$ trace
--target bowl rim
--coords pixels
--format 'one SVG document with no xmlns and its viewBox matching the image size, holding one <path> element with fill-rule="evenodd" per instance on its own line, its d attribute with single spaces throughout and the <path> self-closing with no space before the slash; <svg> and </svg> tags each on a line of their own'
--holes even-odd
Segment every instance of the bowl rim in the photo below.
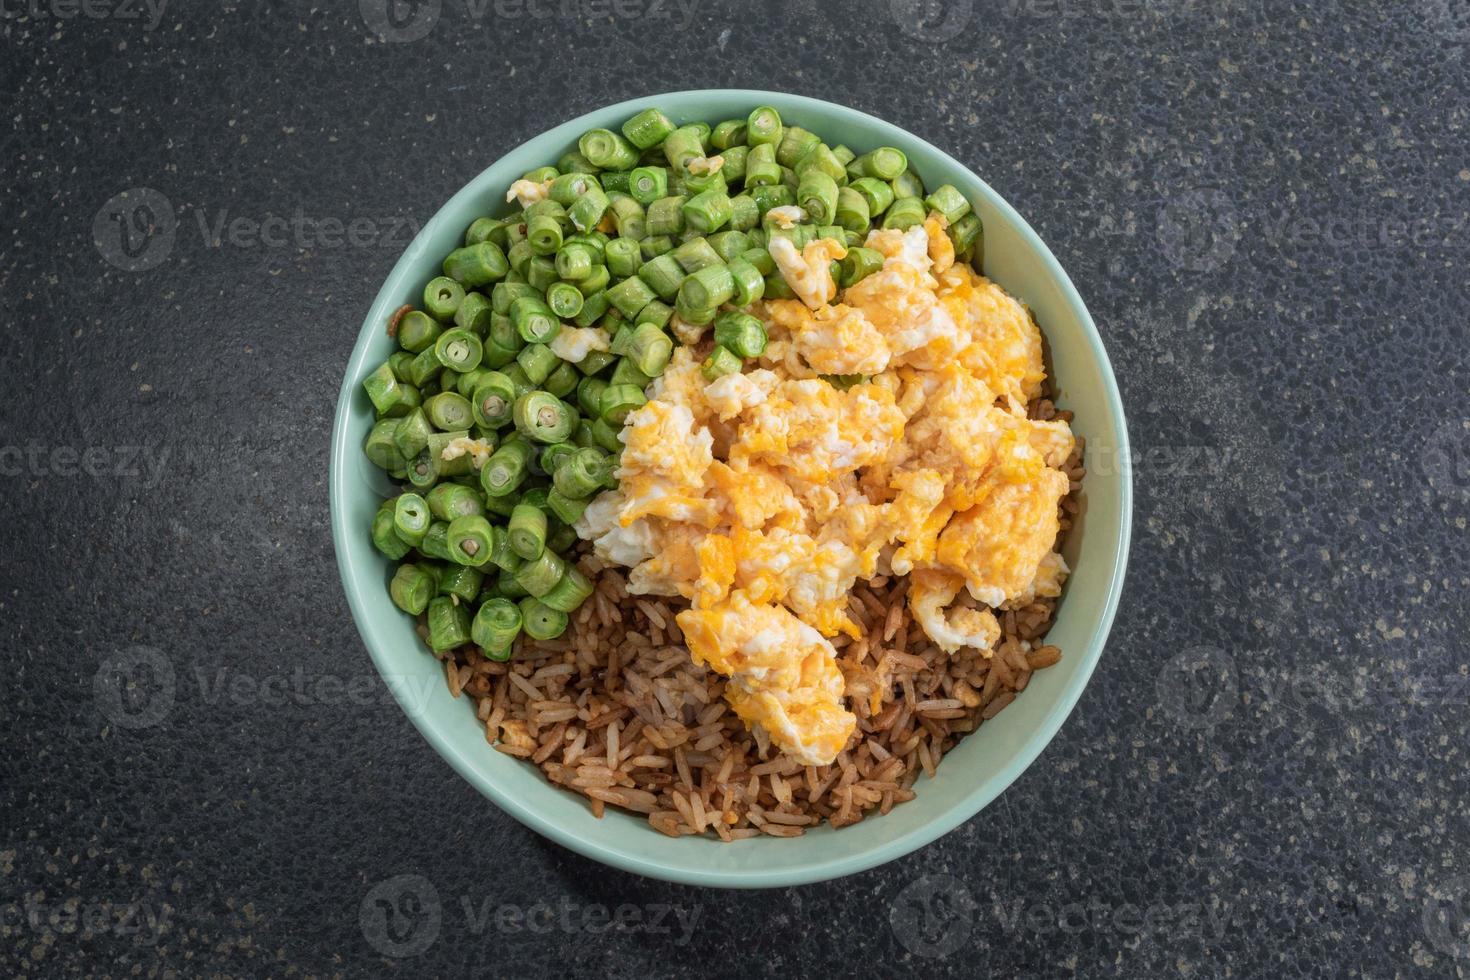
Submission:
<svg viewBox="0 0 1470 980">
<path fill-rule="evenodd" d="M 482 174 L 525 143 L 551 137 L 569 144 L 594 124 L 594 117 L 633 113 L 663 100 L 737 97 L 754 105 L 781 103 L 783 113 L 810 110 L 836 114 L 889 145 L 921 145 L 947 167 L 974 178 L 989 206 L 1003 215 L 1036 252 L 1081 327 L 1111 412 L 1114 444 L 1122 461 L 1131 458 L 1123 403 L 1103 341 L 1076 287 L 1044 241 L 1001 195 L 963 163 L 909 131 L 857 109 L 798 94 L 756 89 L 693 89 L 651 94 L 600 107 L 537 134 L 479 170 L 425 222 L 383 281 L 367 311 L 349 359 L 335 410 L 329 466 L 329 503 L 334 552 L 353 622 L 381 676 L 392 671 L 384 643 L 365 629 L 365 599 L 354 586 L 343 542 L 351 532 L 346 518 L 350 455 L 359 449 L 348 433 L 359 374 L 367 358 L 368 340 L 381 325 L 393 294 L 398 294 L 447 214 L 483 194 L 474 187 Z M 1047 714 L 995 776 L 977 786 L 933 820 L 866 851 L 802 865 L 714 870 L 653 861 L 623 852 L 614 836 L 596 841 L 542 816 L 535 808 L 493 784 L 458 743 L 440 731 L 425 711 L 412 710 L 400 685 L 388 685 L 407 716 L 436 752 L 485 797 L 526 827 L 590 859 L 637 874 L 682 884 L 728 888 L 786 887 L 833 879 L 873 868 L 925 846 L 976 815 L 1007 789 L 1045 750 L 1075 706 L 1094 671 L 1112 627 L 1124 583 L 1130 546 L 1133 504 L 1131 466 L 1118 468 L 1120 516 L 1104 605 L 1072 675 Z"/>
</svg>

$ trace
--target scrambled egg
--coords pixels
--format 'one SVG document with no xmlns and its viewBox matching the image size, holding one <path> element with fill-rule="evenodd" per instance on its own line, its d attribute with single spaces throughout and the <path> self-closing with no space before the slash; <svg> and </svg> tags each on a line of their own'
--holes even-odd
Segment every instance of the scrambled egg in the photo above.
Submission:
<svg viewBox="0 0 1470 980">
<path fill-rule="evenodd" d="M 730 600 L 707 609 L 689 609 L 678 616 L 693 658 L 730 677 L 726 696 L 735 712 L 749 726 L 759 726 L 789 755 L 809 765 L 827 764 L 841 751 L 853 729 L 854 717 L 839 705 L 845 684 L 831 644 L 817 631 L 780 605 L 754 602 L 737 592 Z"/>
<path fill-rule="evenodd" d="M 595 351 L 609 351 L 611 339 L 605 330 L 598 328 L 577 328 L 563 325 L 548 345 L 554 354 L 563 360 L 578 364 Z"/>
<path fill-rule="evenodd" d="M 522 209 L 545 199 L 549 196 L 552 180 L 536 182 L 524 179 L 520 179 L 512 183 L 506 195 L 506 203 L 516 202 Z"/>
<path fill-rule="evenodd" d="M 928 636 L 946 652 L 972 646 L 988 653 L 1001 633 L 994 611 L 1058 594 L 1068 569 L 1055 548 L 1058 502 L 1070 485 L 1060 469 L 1074 446 L 1067 424 L 1027 420 L 1026 404 L 1039 395 L 1045 375 L 1040 334 L 1024 306 L 956 258 L 938 214 L 909 231 L 873 231 L 865 244 L 885 255 L 882 268 L 840 294 L 829 267 L 846 253 L 842 242 L 818 239 L 799 251 L 786 238 L 772 238 L 770 252 L 798 299 L 761 302 L 752 308 L 771 336 L 765 353 L 745 371 L 706 383 L 693 350 L 683 346 L 624 426 L 619 488 L 597 497 L 576 526 L 605 560 L 629 567 L 632 592 L 684 597 L 691 605 L 677 617 L 694 659 L 728 676 L 727 699 L 749 728 L 804 764 L 829 764 L 852 736 L 857 718 L 844 706 L 844 683 L 829 636 L 861 634 L 848 609 L 853 585 L 880 574 L 909 575 L 909 610 Z"/>
</svg>

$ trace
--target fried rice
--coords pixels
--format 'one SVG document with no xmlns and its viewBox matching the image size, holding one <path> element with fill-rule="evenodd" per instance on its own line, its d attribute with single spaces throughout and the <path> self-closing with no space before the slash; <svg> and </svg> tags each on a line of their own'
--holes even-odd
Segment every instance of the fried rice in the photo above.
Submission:
<svg viewBox="0 0 1470 980">
<path fill-rule="evenodd" d="M 907 615 L 907 578 L 879 577 L 854 589 L 847 603 L 862 636 L 833 638 L 857 730 L 832 765 L 813 767 L 784 756 L 738 718 L 723 699 L 726 677 L 693 662 L 674 620 L 684 601 L 628 594 L 623 571 L 584 553 L 578 564 L 596 583 L 595 595 L 574 614 L 567 633 L 553 641 L 519 640 L 511 661 L 492 663 L 471 646 L 439 652 L 452 695 L 469 697 L 494 749 L 537 765 L 551 782 L 586 797 L 596 817 L 610 806 L 645 815 L 653 828 L 671 837 L 700 834 L 728 841 L 762 835 L 792 838 L 823 822 L 842 828 L 913 798 L 920 775 L 934 776 L 939 762 L 962 738 L 999 714 L 1026 689 L 1034 672 L 1056 664 L 1063 654 L 1042 641 L 1051 626 L 1058 599 L 1040 598 L 1023 607 L 997 612 L 1003 635 L 989 654 L 967 647 L 949 656 Z M 1060 536 L 1066 534 L 1078 512 L 1084 447 L 1081 438 L 1064 468 L 1071 485 L 1059 504 Z M 1031 418 L 1072 420 L 1044 398 L 1030 405 Z"/>
</svg>

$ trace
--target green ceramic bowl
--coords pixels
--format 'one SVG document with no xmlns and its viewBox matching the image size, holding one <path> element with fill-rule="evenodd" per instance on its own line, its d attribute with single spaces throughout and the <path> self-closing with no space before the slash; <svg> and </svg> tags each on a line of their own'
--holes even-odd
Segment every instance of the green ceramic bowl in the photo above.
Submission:
<svg viewBox="0 0 1470 980">
<path fill-rule="evenodd" d="M 992 801 L 1035 760 L 1064 721 L 1096 666 L 1113 619 L 1125 572 L 1131 520 L 1131 486 L 1127 466 L 1101 465 L 1084 480 L 1084 515 L 1068 537 L 1065 554 L 1073 570 L 1048 641 L 1065 651 L 1061 664 L 1037 674 L 1021 697 L 947 756 L 934 779 L 920 778 L 916 800 L 837 832 L 824 827 L 794 839 L 761 838 L 727 844 L 696 837 L 669 839 L 637 817 L 611 811 L 596 820 L 582 798 L 548 784 L 533 766 L 495 752 L 486 742 L 468 699 L 451 699 L 437 661 L 421 646 L 410 620 L 390 603 L 386 590 L 391 565 L 371 545 L 367 528 L 389 482 L 360 451 L 374 415 L 360 381 L 395 349 L 383 328 L 395 308 L 415 302 L 473 218 L 503 209 L 505 188 L 525 170 L 553 163 L 590 127 L 615 128 L 641 108 L 657 104 L 677 122 L 743 117 L 758 104 L 774 105 L 786 120 L 861 152 L 883 144 L 901 148 L 929 187 L 952 182 L 976 205 L 985 223 L 985 273 L 1031 306 L 1049 343 L 1061 406 L 1075 411 L 1074 431 L 1087 439 L 1090 460 L 1103 450 L 1109 463 L 1129 459 L 1123 408 L 1101 339 L 1080 297 L 1045 243 L 999 195 L 955 159 L 897 127 L 852 109 L 803 97 L 762 91 L 708 90 L 652 96 L 605 108 L 553 128 L 491 164 L 437 212 L 407 249 L 372 302 L 348 365 L 334 424 L 330 484 L 333 539 L 350 609 L 377 667 L 427 741 L 465 778 L 516 820 L 583 855 L 625 870 L 672 881 L 719 887 L 784 887 L 851 874 L 902 857 L 953 829 Z"/>
</svg>

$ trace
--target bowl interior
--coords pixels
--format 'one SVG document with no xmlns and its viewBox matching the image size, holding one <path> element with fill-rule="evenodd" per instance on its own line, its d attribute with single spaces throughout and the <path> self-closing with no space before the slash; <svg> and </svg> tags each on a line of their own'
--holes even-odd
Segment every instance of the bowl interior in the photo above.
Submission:
<svg viewBox="0 0 1470 980">
<path fill-rule="evenodd" d="M 651 829 L 643 818 L 612 812 L 595 820 L 582 799 L 548 784 L 534 767 L 492 750 L 467 701 L 451 699 L 437 661 L 422 647 L 409 621 L 386 598 L 391 565 L 373 548 L 366 529 L 389 483 L 359 450 L 374 418 L 360 381 L 395 349 L 384 328 L 391 313 L 403 303 L 415 302 L 474 217 L 502 212 L 505 188 L 524 171 L 553 162 L 590 127 L 615 128 L 644 105 L 659 105 L 677 122 L 744 117 L 756 104 L 774 105 L 786 120 L 861 152 L 882 144 L 900 147 L 929 187 L 952 182 L 977 206 L 986 230 L 984 272 L 1031 306 L 1048 342 L 1061 406 L 1075 411 L 1074 429 L 1094 449 L 1104 446 L 1114 459 L 1128 458 L 1123 411 L 1105 352 L 1085 307 L 1051 253 L 1024 221 L 989 187 L 952 158 L 898 128 L 851 109 L 802 97 L 760 91 L 720 90 L 656 95 L 605 108 L 562 125 L 515 149 L 482 172 L 440 210 L 405 251 L 371 307 L 350 360 L 335 419 L 331 471 L 332 525 L 339 566 L 353 616 L 378 668 L 424 736 L 460 773 L 504 810 L 539 832 L 589 857 L 638 873 L 689 883 L 733 887 L 785 886 L 836 877 L 892 860 L 942 835 L 989 803 L 1040 753 L 1071 709 L 1097 662 L 1113 616 L 1126 562 L 1131 504 L 1127 467 L 1111 466 L 1087 476 L 1083 489 L 1084 514 L 1064 549 L 1073 571 L 1048 640 L 1064 650 L 1062 663 L 1037 674 L 1022 696 L 948 755 L 935 779 L 920 778 L 914 800 L 838 832 L 822 827 L 796 839 L 759 838 L 727 845 L 699 838 L 670 839 Z"/>
</svg>

